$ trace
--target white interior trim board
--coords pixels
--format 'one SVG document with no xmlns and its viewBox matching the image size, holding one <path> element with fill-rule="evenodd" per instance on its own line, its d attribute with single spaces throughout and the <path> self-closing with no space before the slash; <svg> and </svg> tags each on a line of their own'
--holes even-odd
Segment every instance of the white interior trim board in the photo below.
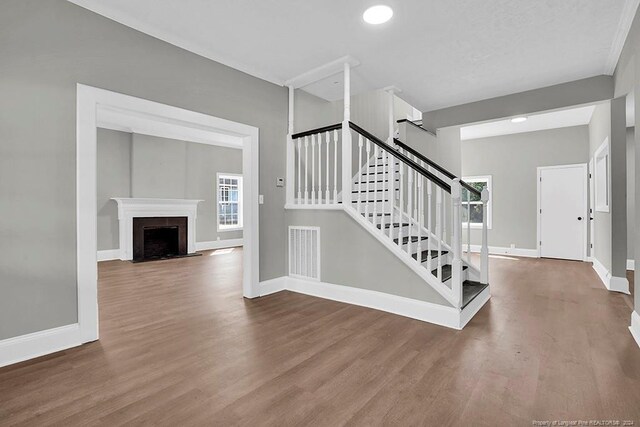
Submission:
<svg viewBox="0 0 640 427">
<path fill-rule="evenodd" d="M 196 242 L 196 251 L 200 251 L 222 249 L 243 246 L 243 238 L 238 238 L 236 239 L 226 239 L 222 240 L 210 241 Z"/>
<path fill-rule="evenodd" d="M 635 260 L 633 259 L 628 259 L 627 262 L 626 269 L 631 271 L 635 270 Z"/>
<path fill-rule="evenodd" d="M 639 4 L 640 4 L 640 0 L 626 0 L 623 9 L 613 43 L 611 44 L 610 52 L 605 65 L 604 72 L 605 75 L 613 75 L 621 54 L 629 32 L 631 28 L 634 17 Z"/>
<path fill-rule="evenodd" d="M 436 304 L 385 293 L 359 288 L 291 277 L 280 277 L 260 283 L 261 295 L 267 295 L 284 290 L 295 292 L 317 297 L 370 308 L 387 312 L 451 328 L 460 330 L 489 299 L 490 295 L 488 289 L 475 299 L 461 312 L 454 307 Z"/>
<path fill-rule="evenodd" d="M 120 258 L 120 249 L 112 249 L 110 250 L 98 250 L 97 253 L 97 261 L 99 262 L 104 261 L 119 260 Z"/>
<path fill-rule="evenodd" d="M 593 269 L 594 269 L 605 286 L 607 290 L 612 291 L 630 294 L 629 287 L 629 283 L 627 279 L 620 277 L 612 276 L 611 272 L 597 259 L 593 257 Z"/>
<path fill-rule="evenodd" d="M 633 311 L 631 317 L 631 324 L 629 327 L 629 329 L 639 347 L 640 345 L 640 316 L 637 311 Z"/>
<path fill-rule="evenodd" d="M 77 273 L 78 323 L 80 331 L 80 343 L 98 340 L 97 258 L 97 225 L 96 180 L 97 130 L 102 112 L 115 110 L 154 119 L 156 123 L 179 122 L 183 128 L 205 129 L 212 135 L 220 135 L 220 140 L 242 149 L 244 191 L 243 195 L 244 217 L 243 241 L 245 248 L 243 255 L 243 296 L 250 298 L 259 296 L 259 209 L 258 198 L 259 166 L 259 128 L 172 106 L 85 85 L 77 84 L 76 150 L 77 156 L 76 190 L 77 222 Z M 205 144 L 218 145 L 213 139 Z"/>
<path fill-rule="evenodd" d="M 489 254 L 496 255 L 509 255 L 521 257 L 525 257 L 538 258 L 538 251 L 534 249 L 514 248 L 506 247 L 488 246 Z M 471 253 L 480 253 L 481 249 L 481 245 L 471 245 Z M 466 251 L 466 243 L 463 247 Z"/>
<path fill-rule="evenodd" d="M 0 341 L 0 367 L 6 366 L 77 346 L 82 345 L 80 327 L 77 323 L 19 336 Z"/>
</svg>

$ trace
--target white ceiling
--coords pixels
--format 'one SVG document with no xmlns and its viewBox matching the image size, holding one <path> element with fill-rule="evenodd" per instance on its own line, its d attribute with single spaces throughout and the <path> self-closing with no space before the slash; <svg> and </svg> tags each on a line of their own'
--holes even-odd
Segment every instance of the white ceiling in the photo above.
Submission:
<svg viewBox="0 0 640 427">
<path fill-rule="evenodd" d="M 583 125 L 588 125 L 591 119 L 596 106 L 581 107 L 532 115 L 527 116 L 527 121 L 520 123 L 512 123 L 511 118 L 492 122 L 462 127 L 460 131 L 461 140 L 466 140 L 521 133 L 543 130 Z"/>
<path fill-rule="evenodd" d="M 171 43 L 253 75 L 278 84 L 349 54 L 362 64 L 353 71 L 353 87 L 360 91 L 395 86 L 403 90 L 401 97 L 422 111 L 426 111 L 612 72 L 615 65 L 639 0 L 402 0 L 233 0 L 69 0 L 124 24 Z M 395 10 L 392 20 L 380 26 L 368 26 L 360 17 L 366 7 L 381 2 L 388 4 Z M 330 78 L 304 89 L 333 101 L 342 96 L 341 81 Z"/>
</svg>

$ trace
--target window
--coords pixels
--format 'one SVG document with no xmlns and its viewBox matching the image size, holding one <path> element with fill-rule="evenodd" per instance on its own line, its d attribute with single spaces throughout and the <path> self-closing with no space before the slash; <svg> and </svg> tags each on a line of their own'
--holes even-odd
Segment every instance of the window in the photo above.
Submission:
<svg viewBox="0 0 640 427">
<path fill-rule="evenodd" d="M 463 228 L 468 225 L 467 219 L 470 212 L 470 224 L 471 228 L 482 228 L 483 220 L 483 208 L 481 199 L 476 195 L 469 192 L 463 187 L 461 195 L 462 207 L 462 214 Z M 491 176 L 476 176 L 472 177 L 465 177 L 462 179 L 480 192 L 486 188 L 489 192 L 489 200 L 487 203 L 487 225 L 488 229 L 492 229 L 492 181 Z"/>
<path fill-rule="evenodd" d="M 218 192 L 218 231 L 235 230 L 242 229 L 242 175 L 218 174 Z"/>
<path fill-rule="evenodd" d="M 595 161 L 595 210 L 601 212 L 609 212 L 609 188 L 610 176 L 609 159 L 610 155 L 609 150 L 609 141 L 607 137 L 602 145 L 597 150 L 594 155 Z"/>
</svg>

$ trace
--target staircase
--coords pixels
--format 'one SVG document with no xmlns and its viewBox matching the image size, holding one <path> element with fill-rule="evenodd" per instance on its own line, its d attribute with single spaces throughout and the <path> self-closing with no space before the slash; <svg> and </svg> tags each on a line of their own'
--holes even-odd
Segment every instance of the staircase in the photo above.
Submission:
<svg viewBox="0 0 640 427">
<path fill-rule="evenodd" d="M 393 136 L 395 132 L 391 111 L 389 122 L 389 137 L 386 142 L 381 140 L 350 120 L 348 68 L 345 64 L 345 112 L 343 121 L 333 125 L 293 134 L 293 91 L 290 87 L 290 115 L 287 148 L 287 209 L 342 209 L 416 273 L 421 279 L 449 302 L 465 320 L 460 322 L 461 328 L 489 298 L 487 228 L 488 190 L 479 191 Z M 483 224 L 479 267 L 475 265 L 471 256 L 471 216 L 469 200 L 482 201 Z M 463 248 L 463 231 L 466 231 L 466 252 Z M 466 213 L 466 230 L 463 224 L 464 209 Z"/>
</svg>

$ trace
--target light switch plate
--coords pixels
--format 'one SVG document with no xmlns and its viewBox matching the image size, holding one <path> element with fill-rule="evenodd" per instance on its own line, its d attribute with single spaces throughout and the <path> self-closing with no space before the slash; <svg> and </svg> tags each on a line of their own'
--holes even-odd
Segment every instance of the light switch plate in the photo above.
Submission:
<svg viewBox="0 0 640 427">
<path fill-rule="evenodd" d="M 279 177 L 279 178 L 276 179 L 276 186 L 279 187 L 284 187 L 284 178 Z"/>
<path fill-rule="evenodd" d="M 259 204 L 264 204 L 264 195 L 259 195 Z"/>
</svg>

